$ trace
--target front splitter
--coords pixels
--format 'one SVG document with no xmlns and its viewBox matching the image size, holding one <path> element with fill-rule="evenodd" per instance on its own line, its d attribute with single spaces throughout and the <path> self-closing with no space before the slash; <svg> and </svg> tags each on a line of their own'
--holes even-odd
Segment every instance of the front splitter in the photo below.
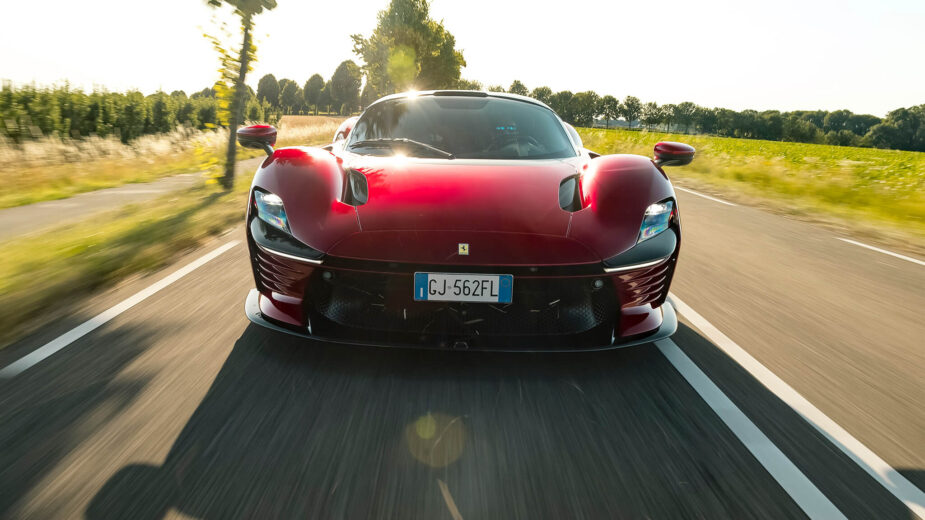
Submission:
<svg viewBox="0 0 925 520">
<path fill-rule="evenodd" d="M 460 349 L 448 347 L 444 348 L 419 344 L 382 343 L 348 341 L 338 338 L 328 338 L 280 326 L 266 319 L 260 311 L 259 300 L 259 292 L 253 288 L 248 294 L 245 304 L 245 313 L 250 321 L 263 327 L 287 334 L 320 342 L 359 346 L 419 349 L 474 350 L 505 352 L 568 352 L 595 351 L 629 347 L 654 342 L 668 337 L 676 332 L 678 325 L 677 317 L 672 304 L 668 300 L 660 306 L 662 313 L 662 324 L 653 332 L 646 335 L 595 347 L 564 348 L 546 348 L 532 350 L 528 348 L 490 347 L 475 347 Z"/>
</svg>

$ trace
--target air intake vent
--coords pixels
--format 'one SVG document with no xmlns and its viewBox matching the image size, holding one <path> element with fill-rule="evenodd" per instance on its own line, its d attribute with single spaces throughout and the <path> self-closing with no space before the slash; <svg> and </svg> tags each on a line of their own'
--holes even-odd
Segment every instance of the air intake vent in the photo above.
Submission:
<svg viewBox="0 0 925 520">
<path fill-rule="evenodd" d="M 559 191 L 559 204 L 562 209 L 570 212 L 574 212 L 581 209 L 581 201 L 579 183 L 579 175 L 576 174 L 563 180 L 560 184 Z"/>
<path fill-rule="evenodd" d="M 366 177 L 361 173 L 353 169 L 347 169 L 345 175 L 344 192 L 342 198 L 342 202 L 350 205 L 357 206 L 365 204 L 368 200 L 368 186 Z"/>
</svg>

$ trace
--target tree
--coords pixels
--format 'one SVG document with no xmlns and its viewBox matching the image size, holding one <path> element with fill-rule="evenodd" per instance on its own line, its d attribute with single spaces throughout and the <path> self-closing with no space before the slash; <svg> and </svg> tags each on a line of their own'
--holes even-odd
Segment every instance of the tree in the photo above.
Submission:
<svg viewBox="0 0 925 520">
<path fill-rule="evenodd" d="M 257 90 L 257 99 L 260 101 L 267 101 L 272 107 L 277 108 L 279 107 L 280 86 L 274 75 L 268 74 L 259 79 Z"/>
<path fill-rule="evenodd" d="M 698 107 L 694 114 L 694 123 L 698 132 L 711 134 L 716 132 L 718 117 L 715 109 L 710 109 L 702 107 Z"/>
<path fill-rule="evenodd" d="M 198 126 L 199 130 L 214 129 L 218 123 L 217 104 L 210 100 L 201 99 L 196 100 L 197 104 L 196 119 L 198 122 Z"/>
<path fill-rule="evenodd" d="M 325 107 L 325 112 L 330 112 L 330 106 L 332 102 L 331 89 L 331 81 L 329 80 L 322 89 L 319 96 L 319 105 Z"/>
<path fill-rule="evenodd" d="M 832 130 L 826 133 L 825 138 L 825 143 L 830 145 L 845 146 L 856 146 L 860 144 L 861 138 L 849 130 L 843 129 L 838 131 Z"/>
<path fill-rule="evenodd" d="M 368 106 L 379 98 L 379 96 L 373 90 L 369 82 L 367 82 L 364 87 L 360 96 L 360 104 L 364 107 Z"/>
<path fill-rule="evenodd" d="M 264 106 L 268 106 L 267 102 L 262 103 L 255 98 L 248 100 L 245 112 L 245 121 L 256 122 L 261 122 L 265 120 L 265 115 Z"/>
<path fill-rule="evenodd" d="M 214 88 L 205 88 L 199 92 L 193 93 L 190 97 L 191 99 L 210 98 L 215 98 L 216 93 Z"/>
<path fill-rule="evenodd" d="M 309 108 L 314 107 L 314 112 L 317 116 L 318 110 L 318 105 L 320 94 L 325 82 L 320 74 L 313 74 L 306 82 L 302 90 L 305 103 Z"/>
<path fill-rule="evenodd" d="M 673 104 L 667 104 L 661 106 L 661 121 L 666 124 L 666 132 L 671 133 L 671 124 L 676 121 L 676 113 L 677 107 Z"/>
<path fill-rule="evenodd" d="M 508 93 L 526 96 L 530 93 L 524 84 L 518 80 L 515 79 L 512 83 L 508 90 Z"/>
<path fill-rule="evenodd" d="M 483 89 L 483 85 L 479 82 L 474 80 L 460 79 L 457 83 L 456 88 L 462 90 L 474 90 L 479 91 Z"/>
<path fill-rule="evenodd" d="M 661 112 L 659 106 L 654 102 L 647 102 L 642 109 L 642 121 L 649 130 L 653 125 L 658 125 L 661 121 Z"/>
<path fill-rule="evenodd" d="M 849 118 L 846 125 L 847 129 L 860 136 L 864 136 L 873 126 L 881 122 L 881 119 L 875 116 L 871 115 L 852 114 Z"/>
<path fill-rule="evenodd" d="M 346 60 L 339 64 L 331 78 L 331 86 L 332 90 L 331 94 L 341 114 L 348 113 L 356 106 L 359 98 L 362 77 L 360 69 L 352 60 Z"/>
<path fill-rule="evenodd" d="M 566 90 L 555 93 L 549 99 L 547 103 L 549 107 L 553 109 L 562 119 L 568 122 L 573 122 L 571 104 L 572 99 L 574 96 L 572 92 Z"/>
<path fill-rule="evenodd" d="M 121 141 L 125 143 L 143 134 L 147 117 L 147 108 L 144 97 L 140 92 L 134 91 L 126 94 L 119 114 L 114 125 L 120 134 Z"/>
<path fill-rule="evenodd" d="M 530 95 L 535 99 L 543 103 L 548 105 L 551 98 L 553 94 L 553 92 L 549 87 L 545 86 L 541 86 L 534 89 Z"/>
<path fill-rule="evenodd" d="M 499 85 L 491 85 L 487 88 L 489 92 L 505 92 L 505 90 L 503 86 Z"/>
<path fill-rule="evenodd" d="M 925 104 L 907 108 L 901 108 L 890 112 L 882 122 L 872 127 L 866 137 L 876 147 L 917 151 L 925 151 Z"/>
<path fill-rule="evenodd" d="M 817 110 L 815 111 L 800 111 L 798 112 L 801 118 L 809 122 L 819 129 L 821 130 L 824 126 L 824 121 L 827 111 Z"/>
<path fill-rule="evenodd" d="M 783 133 L 783 120 L 779 111 L 773 110 L 764 111 L 759 114 L 756 136 L 761 139 L 772 140 L 781 140 Z"/>
<path fill-rule="evenodd" d="M 194 100 L 188 99 L 184 99 L 179 102 L 176 117 L 177 123 L 190 128 L 195 128 L 200 124 L 196 115 L 196 109 Z"/>
<path fill-rule="evenodd" d="M 297 83 L 292 80 L 283 78 L 279 81 L 280 91 L 280 105 L 287 115 L 292 114 L 293 110 L 297 108 L 300 103 L 303 96 Z"/>
<path fill-rule="evenodd" d="M 715 123 L 714 128 L 715 132 L 722 136 L 731 136 L 735 135 L 737 119 L 737 113 L 733 110 L 722 108 L 714 109 Z M 798 118 L 793 118 L 805 123 L 810 126 L 814 126 L 810 123 Z"/>
<path fill-rule="evenodd" d="M 429 15 L 429 4 L 427 0 L 391 0 L 389 6 L 378 14 L 378 25 L 367 39 L 358 34 L 352 35 L 354 53 L 362 59 L 364 72 L 372 92 L 387 93 L 414 88 L 421 89 L 439 89 L 456 87 L 460 77 L 460 69 L 466 65 L 462 53 L 455 49 L 455 39 L 440 22 L 432 20 Z"/>
<path fill-rule="evenodd" d="M 598 109 L 598 114 L 602 116 L 605 120 L 605 125 L 609 130 L 609 124 L 611 120 L 615 120 L 619 117 L 620 109 L 620 103 L 616 98 L 610 95 L 605 95 L 600 99 Z"/>
<path fill-rule="evenodd" d="M 675 120 L 680 124 L 684 125 L 687 132 L 689 132 L 691 123 L 692 124 L 694 115 L 698 107 L 693 102 L 682 102 L 672 108 Z"/>
<path fill-rule="evenodd" d="M 620 106 L 620 113 L 624 118 L 631 129 L 632 127 L 632 123 L 638 119 L 642 111 L 642 104 L 640 100 L 633 96 L 626 96 L 623 102 Z"/>
<path fill-rule="evenodd" d="M 256 49 L 252 42 L 251 32 L 253 28 L 253 17 L 261 13 L 264 9 L 270 10 L 276 7 L 276 0 L 207 0 L 208 6 L 219 7 L 224 3 L 229 4 L 241 19 L 241 27 L 243 36 L 241 49 L 237 60 L 229 60 L 223 59 L 222 67 L 223 71 L 223 77 L 231 77 L 233 81 L 233 89 L 229 130 L 229 137 L 226 156 L 224 175 L 222 179 L 222 186 L 229 190 L 233 185 L 235 169 L 236 147 L 236 130 L 242 120 L 245 102 L 246 87 L 245 82 L 246 74 L 256 53 Z"/>
<path fill-rule="evenodd" d="M 575 126 L 592 127 L 596 113 L 599 101 L 599 97 L 594 91 L 586 91 L 575 94 L 570 103 L 571 114 L 571 120 Z"/>
<path fill-rule="evenodd" d="M 824 117 L 822 129 L 826 132 L 838 132 L 847 128 L 848 121 L 853 114 L 848 110 L 839 110 L 830 112 Z"/>
<path fill-rule="evenodd" d="M 162 92 L 158 92 L 149 96 L 148 126 L 145 133 L 164 133 L 172 131 L 176 125 L 176 107 L 173 99 Z"/>
<path fill-rule="evenodd" d="M 784 141 L 813 143 L 819 141 L 821 132 L 811 121 L 805 119 L 794 113 L 790 113 L 783 118 L 782 125 L 782 133 L 781 137 Z M 726 135 L 732 135 L 733 132 Z"/>
</svg>

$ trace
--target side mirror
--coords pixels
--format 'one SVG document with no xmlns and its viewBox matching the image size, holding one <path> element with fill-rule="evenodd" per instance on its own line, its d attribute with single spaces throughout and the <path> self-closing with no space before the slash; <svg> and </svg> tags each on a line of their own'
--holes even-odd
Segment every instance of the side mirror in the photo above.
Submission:
<svg viewBox="0 0 925 520">
<path fill-rule="evenodd" d="M 272 155 L 274 151 L 273 146 L 276 142 L 277 136 L 277 130 L 273 126 L 267 125 L 253 125 L 238 129 L 236 133 L 238 142 L 243 147 L 250 148 L 263 149 L 268 155 Z"/>
<path fill-rule="evenodd" d="M 343 121 L 336 131 L 332 143 L 335 143 L 341 140 L 345 140 L 349 135 L 356 123 L 359 118 L 358 116 L 354 116 Z"/>
<path fill-rule="evenodd" d="M 693 160 L 695 153 L 695 149 L 687 144 L 675 142 L 658 142 L 654 148 L 654 161 L 657 166 L 681 166 L 689 164 Z"/>
</svg>

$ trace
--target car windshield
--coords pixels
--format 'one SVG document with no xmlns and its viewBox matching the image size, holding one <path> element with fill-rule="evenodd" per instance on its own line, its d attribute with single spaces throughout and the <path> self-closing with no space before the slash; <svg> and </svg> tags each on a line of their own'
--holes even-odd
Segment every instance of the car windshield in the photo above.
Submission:
<svg viewBox="0 0 925 520">
<path fill-rule="evenodd" d="M 392 155 L 398 150 L 407 155 L 425 157 L 484 159 L 548 159 L 574 157 L 576 152 L 561 123 L 551 110 L 528 102 L 492 97 L 427 95 L 389 100 L 377 103 L 368 108 L 360 118 L 351 134 L 348 147 L 353 152 L 372 155 Z"/>
</svg>

